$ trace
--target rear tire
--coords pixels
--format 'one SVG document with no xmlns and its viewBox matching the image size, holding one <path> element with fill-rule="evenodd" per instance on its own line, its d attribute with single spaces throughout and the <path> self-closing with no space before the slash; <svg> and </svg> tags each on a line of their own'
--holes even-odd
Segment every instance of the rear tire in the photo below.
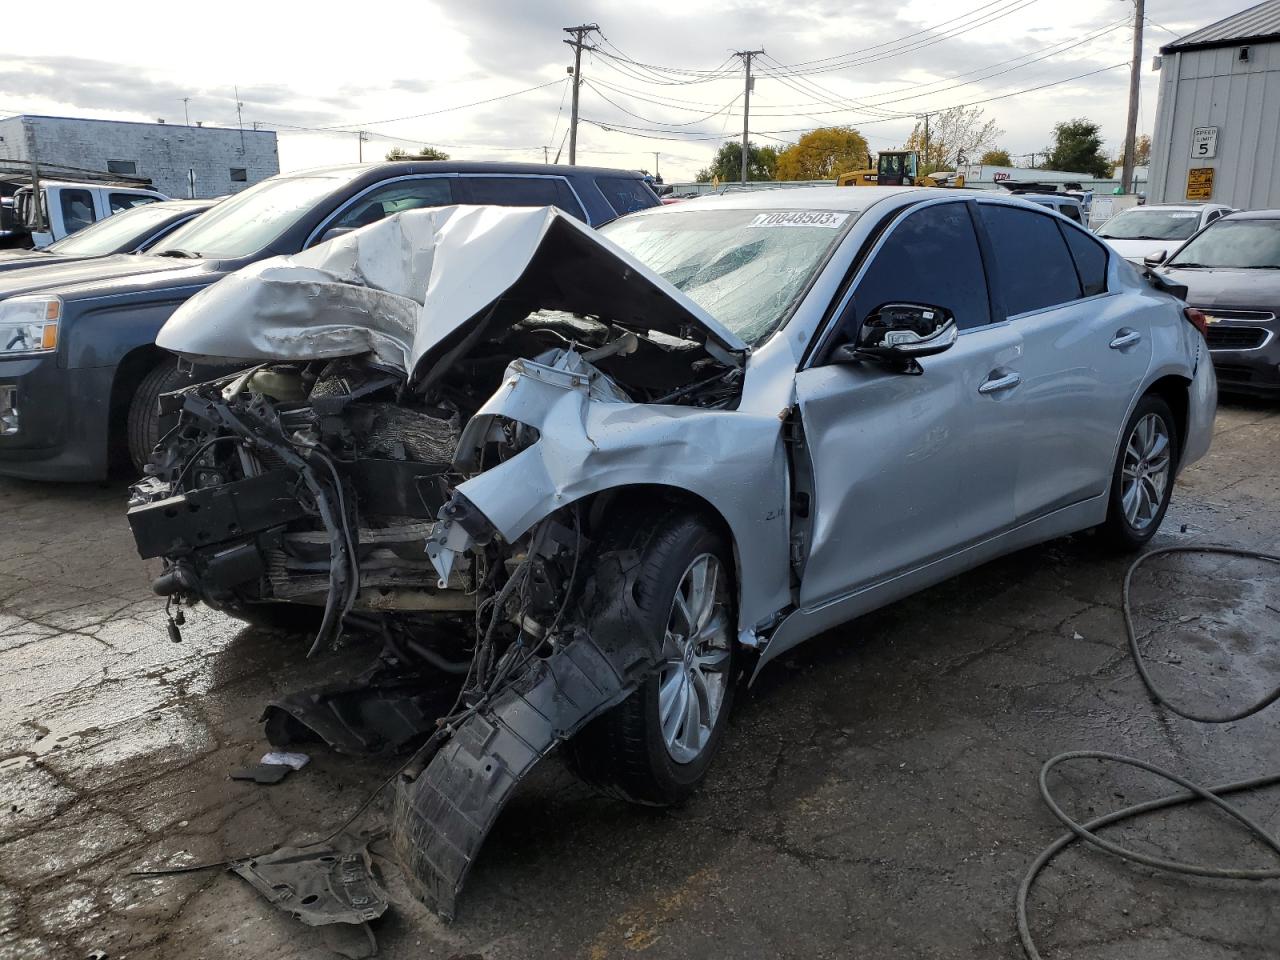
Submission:
<svg viewBox="0 0 1280 960">
<path fill-rule="evenodd" d="M 187 382 L 188 378 L 179 373 L 176 359 L 167 358 L 149 371 L 139 383 L 128 408 L 126 441 L 132 464 L 138 474 L 142 473 L 162 435 L 163 426 L 158 404 L 161 394 L 179 388 Z"/>
<path fill-rule="evenodd" d="M 664 660 L 659 669 L 622 703 L 586 726 L 567 745 L 570 766 L 586 781 L 628 801 L 650 805 L 671 805 L 689 796 L 703 781 L 723 737 L 733 699 L 735 679 L 736 591 L 730 552 L 718 533 L 694 513 L 671 513 L 663 522 L 634 532 L 622 546 L 636 550 L 641 557 L 634 595 L 645 629 L 663 641 Z"/>
<path fill-rule="evenodd" d="M 1113 470 L 1107 518 L 1098 530 L 1108 545 L 1122 552 L 1136 551 L 1150 541 L 1160 527 L 1169 506 L 1179 454 L 1179 434 L 1176 421 L 1168 404 L 1156 394 L 1147 394 L 1140 401 L 1126 424 Z"/>
</svg>

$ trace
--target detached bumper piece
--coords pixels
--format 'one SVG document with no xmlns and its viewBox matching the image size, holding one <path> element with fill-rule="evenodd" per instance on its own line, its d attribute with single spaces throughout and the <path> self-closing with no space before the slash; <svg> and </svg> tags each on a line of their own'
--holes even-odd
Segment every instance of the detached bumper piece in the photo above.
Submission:
<svg viewBox="0 0 1280 960">
<path fill-rule="evenodd" d="M 309 926 L 336 924 L 361 924 L 376 953 L 376 942 L 366 923 L 381 916 L 387 909 L 389 899 L 374 875 L 366 843 L 340 834 L 333 842 L 301 847 L 283 847 L 269 854 L 231 863 L 230 869 L 253 885 L 269 902 Z"/>
<path fill-rule="evenodd" d="M 487 709 L 468 717 L 415 781 L 398 781 L 392 832 L 395 853 L 416 895 L 445 919 L 454 918 L 457 897 L 486 836 L 518 784 L 555 745 L 573 735 L 591 719 L 625 699 L 636 686 L 644 671 L 629 670 L 619 657 L 606 654 L 588 635 L 580 634 L 552 656 L 535 662 L 529 671 L 497 695 Z"/>
</svg>

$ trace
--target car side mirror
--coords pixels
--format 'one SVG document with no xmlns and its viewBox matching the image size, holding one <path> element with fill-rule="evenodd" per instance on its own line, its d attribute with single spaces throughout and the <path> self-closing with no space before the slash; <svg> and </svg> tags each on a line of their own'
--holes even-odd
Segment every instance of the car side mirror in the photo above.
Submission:
<svg viewBox="0 0 1280 960">
<path fill-rule="evenodd" d="M 836 348 L 831 358 L 834 363 L 851 363 L 863 361 L 876 361 L 908 373 L 923 372 L 916 361 L 921 357 L 935 355 L 949 349 L 958 340 L 958 327 L 952 313 L 944 308 L 926 305 L 894 302 L 881 305 L 864 320 L 855 342 Z"/>
<path fill-rule="evenodd" d="M 1150 267 L 1155 267 L 1161 265 L 1168 257 L 1168 252 L 1164 250 L 1158 250 L 1144 257 L 1143 261 L 1145 266 Z"/>
</svg>

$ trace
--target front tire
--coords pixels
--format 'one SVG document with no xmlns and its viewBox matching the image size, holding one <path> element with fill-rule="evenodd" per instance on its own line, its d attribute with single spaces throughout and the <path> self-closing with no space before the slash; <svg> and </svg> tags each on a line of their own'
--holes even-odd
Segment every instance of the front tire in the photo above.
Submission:
<svg viewBox="0 0 1280 960">
<path fill-rule="evenodd" d="M 1179 452 L 1179 442 L 1176 421 L 1167 403 L 1158 396 L 1150 393 L 1141 399 L 1125 427 L 1113 472 L 1107 518 L 1099 530 L 1111 546 L 1125 552 L 1136 551 L 1146 544 L 1158 531 L 1169 506 Z"/>
<path fill-rule="evenodd" d="M 585 727 L 568 745 L 570 764 L 583 779 L 631 802 L 653 805 L 673 805 L 691 794 L 703 781 L 724 734 L 734 694 L 736 595 L 729 552 L 721 537 L 696 514 L 680 513 L 646 534 L 637 536 L 632 545 L 642 556 L 634 595 L 646 629 L 662 640 L 663 660 L 657 671 L 622 703 Z"/>
<path fill-rule="evenodd" d="M 179 373 L 176 359 L 169 358 L 162 361 L 142 378 L 130 402 L 127 417 L 127 446 L 131 461 L 137 473 L 141 475 L 164 431 L 159 408 L 159 398 L 162 394 L 181 387 L 188 382 L 188 378 Z"/>
</svg>

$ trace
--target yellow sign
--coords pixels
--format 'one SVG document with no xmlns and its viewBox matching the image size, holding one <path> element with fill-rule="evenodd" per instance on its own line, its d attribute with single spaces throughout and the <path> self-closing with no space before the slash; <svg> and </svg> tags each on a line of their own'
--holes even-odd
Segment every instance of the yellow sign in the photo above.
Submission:
<svg viewBox="0 0 1280 960">
<path fill-rule="evenodd" d="M 1186 195 L 1187 200 L 1205 201 L 1211 199 L 1213 190 L 1214 168 L 1191 168 L 1188 172 Z"/>
</svg>

